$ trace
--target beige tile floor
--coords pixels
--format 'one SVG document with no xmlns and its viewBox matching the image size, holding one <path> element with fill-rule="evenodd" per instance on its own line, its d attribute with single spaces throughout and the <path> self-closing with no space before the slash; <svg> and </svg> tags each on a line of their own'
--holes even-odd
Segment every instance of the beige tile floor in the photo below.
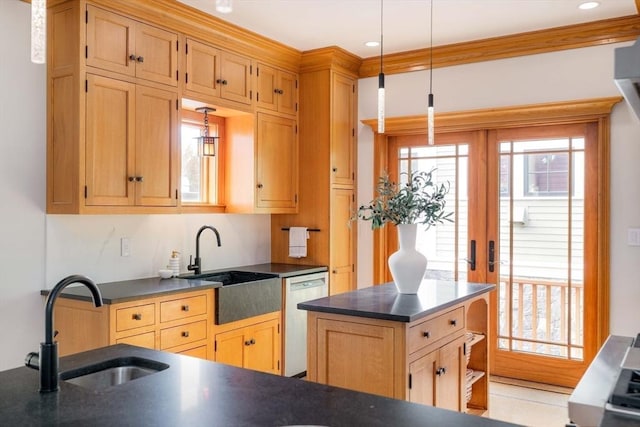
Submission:
<svg viewBox="0 0 640 427">
<path fill-rule="evenodd" d="M 568 417 L 567 404 L 571 389 L 544 386 L 530 383 L 499 379 L 490 381 L 490 399 L 489 403 L 490 411 L 488 415 L 491 418 L 532 427 L 564 427 L 569 421 Z"/>
</svg>

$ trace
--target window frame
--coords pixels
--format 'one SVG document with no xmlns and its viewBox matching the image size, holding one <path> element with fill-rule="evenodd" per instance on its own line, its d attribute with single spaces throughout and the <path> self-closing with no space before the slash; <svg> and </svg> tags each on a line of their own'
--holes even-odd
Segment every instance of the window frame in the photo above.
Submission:
<svg viewBox="0 0 640 427">
<path fill-rule="evenodd" d="M 180 200 L 182 208 L 196 208 L 219 207 L 224 211 L 223 196 L 223 179 L 224 163 L 225 119 L 224 117 L 208 114 L 208 120 L 210 128 L 213 125 L 217 126 L 217 136 L 219 137 L 215 157 L 202 157 L 200 166 L 201 168 L 200 185 L 202 200 L 198 201 L 186 201 L 182 199 L 182 188 L 180 194 Z M 204 114 L 199 112 L 183 109 L 180 124 L 181 130 L 183 125 L 194 126 L 201 128 L 204 126 Z M 180 170 L 180 176 L 182 179 L 182 150 L 180 150 L 181 165 Z"/>
</svg>

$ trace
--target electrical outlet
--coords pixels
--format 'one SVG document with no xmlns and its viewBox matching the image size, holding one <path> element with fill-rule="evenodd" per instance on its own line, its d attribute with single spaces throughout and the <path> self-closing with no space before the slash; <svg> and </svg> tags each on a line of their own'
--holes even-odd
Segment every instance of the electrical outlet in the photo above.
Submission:
<svg viewBox="0 0 640 427">
<path fill-rule="evenodd" d="M 130 239 L 126 237 L 122 237 L 121 240 L 121 257 L 129 257 L 131 253 L 130 240 Z"/>
</svg>

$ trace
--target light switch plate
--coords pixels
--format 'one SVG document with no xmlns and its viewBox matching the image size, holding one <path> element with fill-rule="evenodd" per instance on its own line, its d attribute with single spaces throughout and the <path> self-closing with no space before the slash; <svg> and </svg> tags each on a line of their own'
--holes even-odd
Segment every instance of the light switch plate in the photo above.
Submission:
<svg viewBox="0 0 640 427">
<path fill-rule="evenodd" d="M 125 237 L 121 237 L 121 256 L 124 257 L 129 257 L 130 255 L 130 242 L 129 238 Z"/>
<path fill-rule="evenodd" d="M 628 231 L 628 245 L 631 246 L 640 246 L 640 228 L 629 228 Z"/>
</svg>

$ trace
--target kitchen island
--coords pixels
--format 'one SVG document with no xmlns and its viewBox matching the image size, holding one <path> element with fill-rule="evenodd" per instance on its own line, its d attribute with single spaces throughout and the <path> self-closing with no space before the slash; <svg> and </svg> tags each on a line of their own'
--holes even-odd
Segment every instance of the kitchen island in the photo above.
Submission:
<svg viewBox="0 0 640 427">
<path fill-rule="evenodd" d="M 191 357 L 120 344 L 60 358 L 60 374 L 75 368 L 123 356 L 141 357 L 168 364 L 168 369 L 119 385 L 97 391 L 61 381 L 58 393 L 38 393 L 39 376 L 37 371 L 24 367 L 0 372 L 0 418 L 2 425 L 19 426 L 89 425 L 96 426 L 162 426 L 201 425 L 225 427 L 230 426 L 285 426 L 289 425 L 360 426 L 437 426 L 496 427 L 513 425 L 493 420 L 329 386 L 232 367 Z"/>
<path fill-rule="evenodd" d="M 308 310 L 308 380 L 316 382 L 479 415 L 488 412 L 488 344 L 491 333 L 489 326 L 489 295 L 496 285 L 438 280 L 424 280 L 417 295 L 399 294 L 393 282 L 298 304 L 299 308 Z"/>
</svg>

